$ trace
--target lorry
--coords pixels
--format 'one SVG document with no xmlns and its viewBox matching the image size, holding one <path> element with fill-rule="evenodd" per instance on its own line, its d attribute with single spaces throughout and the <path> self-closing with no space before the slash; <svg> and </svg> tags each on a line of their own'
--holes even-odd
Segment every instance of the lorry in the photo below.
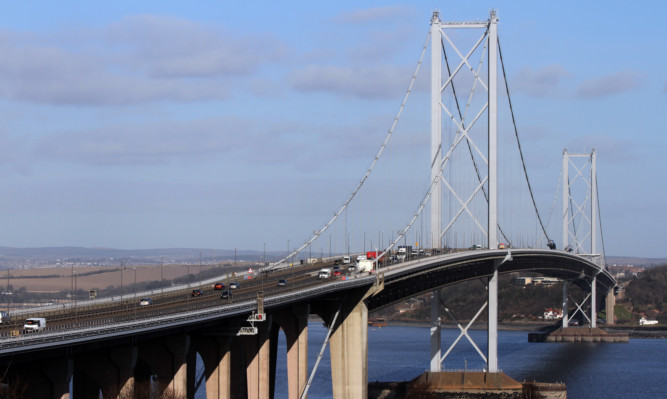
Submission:
<svg viewBox="0 0 667 399">
<path fill-rule="evenodd" d="M 331 269 L 329 268 L 324 268 L 320 270 L 318 274 L 318 279 L 327 279 L 331 277 Z"/>
<path fill-rule="evenodd" d="M 361 272 L 369 272 L 373 270 L 374 266 L 374 261 L 369 259 L 365 259 L 359 261 L 356 268 L 356 271 Z"/>
<path fill-rule="evenodd" d="M 32 332 L 37 332 L 42 330 L 45 329 L 46 325 L 46 319 L 44 318 L 27 318 L 24 324 L 23 330 L 25 333 Z"/>
<path fill-rule="evenodd" d="M 372 260 L 377 258 L 378 254 L 378 252 L 376 251 L 371 251 L 366 253 L 366 259 Z"/>
<path fill-rule="evenodd" d="M 404 261 L 408 259 L 411 255 L 412 251 L 412 247 L 410 246 L 399 246 L 398 249 L 397 253 L 397 257 L 399 261 Z"/>
</svg>

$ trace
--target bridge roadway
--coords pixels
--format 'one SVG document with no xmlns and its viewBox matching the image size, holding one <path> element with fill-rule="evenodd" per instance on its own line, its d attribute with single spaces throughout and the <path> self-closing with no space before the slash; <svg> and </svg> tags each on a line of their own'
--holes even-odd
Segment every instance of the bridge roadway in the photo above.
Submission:
<svg viewBox="0 0 667 399">
<path fill-rule="evenodd" d="M 204 296 L 196 298 L 190 297 L 191 290 L 199 288 L 198 284 L 154 298 L 153 305 L 138 306 L 139 297 L 128 299 L 120 303 L 110 303 L 93 306 L 78 306 L 74 309 L 42 312 L 37 311 L 29 317 L 46 317 L 48 327 L 46 331 L 12 336 L 11 332 L 21 328 L 24 319 L 20 318 L 0 327 L 0 364 L 4 355 L 121 336 L 139 334 L 186 325 L 207 324 L 214 320 L 236 317 L 256 311 L 257 292 L 263 290 L 265 309 L 273 308 L 337 293 L 363 286 L 370 286 L 378 282 L 382 283 L 382 290 L 365 300 L 370 311 L 388 306 L 403 299 L 432 291 L 437 288 L 463 281 L 493 275 L 494 264 L 506 258 L 508 250 L 475 250 L 420 258 L 379 268 L 374 275 L 362 274 L 349 276 L 344 279 L 317 280 L 316 272 L 322 265 L 310 265 L 300 270 L 298 275 L 292 277 L 294 271 L 287 269 L 250 280 L 241 280 L 239 289 L 234 290 L 233 300 L 220 299 L 220 291 L 214 291 L 211 286 L 202 288 Z M 614 287 L 615 281 L 607 271 L 580 256 L 558 251 L 530 249 L 512 249 L 511 254 L 512 260 L 502 263 L 499 268 L 499 274 L 521 271 L 532 271 L 571 281 L 588 292 L 593 275 L 597 277 L 598 292 L 605 292 Z M 281 287 L 277 286 L 278 279 L 287 279 L 288 285 Z"/>
<path fill-rule="evenodd" d="M 111 398 L 155 382 L 162 393 L 168 388 L 178 395 L 191 398 L 196 386 L 194 380 L 197 353 L 203 359 L 207 398 L 244 397 L 270 399 L 275 382 L 276 352 L 279 331 L 283 330 L 287 344 L 287 376 L 290 399 L 299 398 L 306 386 L 308 369 L 307 352 L 309 314 L 318 314 L 331 329 L 329 344 L 334 398 L 364 398 L 367 385 L 367 311 L 384 307 L 403 299 L 462 281 L 488 276 L 495 272 L 533 271 L 566 279 L 588 290 L 593 280 L 601 293 L 613 288 L 615 282 L 609 273 L 583 257 L 558 251 L 526 249 L 513 249 L 511 254 L 506 250 L 481 250 L 451 253 L 415 259 L 398 264 L 384 265 L 374 272 L 355 274 L 341 278 L 318 280 L 315 273 L 323 264 L 306 265 L 299 269 L 285 268 L 252 280 L 241 280 L 232 302 L 221 299 L 210 285 L 204 289 L 205 295 L 198 298 L 189 297 L 191 290 L 199 285 L 184 286 L 162 296 L 154 296 L 155 304 L 141 307 L 136 304 L 143 293 L 119 303 L 101 300 L 94 306 L 78 306 L 73 309 L 40 309 L 28 316 L 46 316 L 49 327 L 46 331 L 15 336 L 8 332 L 20 325 L 20 318 L 12 325 L 3 328 L 0 338 L 0 362 L 8 381 L 23 381 L 28 390 L 27 397 L 48 397 L 69 398 L 70 385 L 76 398 L 97 397 L 101 391 Z M 254 322 L 257 334 L 237 336 L 240 328 L 253 325 L 247 318 L 257 310 L 257 293 L 263 291 L 266 316 L 262 322 Z M 276 281 L 283 278 L 288 280 L 288 286 L 278 287 Z"/>
</svg>

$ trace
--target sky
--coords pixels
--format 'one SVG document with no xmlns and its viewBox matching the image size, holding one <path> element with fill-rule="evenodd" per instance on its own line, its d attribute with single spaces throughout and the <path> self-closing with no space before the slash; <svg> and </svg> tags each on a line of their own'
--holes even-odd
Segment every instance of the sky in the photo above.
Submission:
<svg viewBox="0 0 667 399">
<path fill-rule="evenodd" d="M 433 2 L 352 1 L 322 2 L 119 1 L 102 2 L 61 1 L 4 2 L 0 22 L 0 246 L 21 247 L 70 246 L 140 249 L 169 247 L 284 250 L 286 240 L 303 241 L 336 211 L 363 175 L 397 112 L 427 34 L 432 11 L 438 10 L 444 21 L 486 20 L 492 7 L 497 10 L 501 45 L 530 178 L 548 188 L 537 198 L 543 211 L 548 211 L 560 168 L 562 151 L 587 152 L 596 147 L 602 224 L 607 255 L 667 258 L 662 231 L 667 221 L 664 205 L 667 139 L 667 54 L 665 50 L 667 2 L 658 1 L 622 2 L 449 1 Z M 418 84 L 414 91 L 428 90 Z"/>
</svg>

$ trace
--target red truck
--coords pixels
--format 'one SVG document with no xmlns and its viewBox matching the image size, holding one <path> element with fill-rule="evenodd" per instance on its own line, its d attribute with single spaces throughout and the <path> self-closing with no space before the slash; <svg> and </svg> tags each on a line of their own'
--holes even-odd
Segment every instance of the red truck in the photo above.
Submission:
<svg viewBox="0 0 667 399">
<path fill-rule="evenodd" d="M 366 252 L 366 259 L 371 260 L 376 259 L 378 255 L 378 253 L 376 251 Z"/>
</svg>

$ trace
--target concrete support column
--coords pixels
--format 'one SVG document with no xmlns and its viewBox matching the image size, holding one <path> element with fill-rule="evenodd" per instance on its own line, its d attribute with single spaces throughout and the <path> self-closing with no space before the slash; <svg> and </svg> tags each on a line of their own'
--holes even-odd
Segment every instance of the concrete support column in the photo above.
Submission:
<svg viewBox="0 0 667 399">
<path fill-rule="evenodd" d="M 499 264 L 497 261 L 494 266 L 494 272 L 488 283 L 488 326 L 487 339 L 488 343 L 487 350 L 487 370 L 491 373 L 498 373 L 498 360 L 497 356 L 498 350 L 498 328 L 497 324 L 498 320 L 498 268 Z"/>
<path fill-rule="evenodd" d="M 195 395 L 197 358 L 197 352 L 194 350 L 189 350 L 187 356 L 187 399 L 194 399 Z"/>
<path fill-rule="evenodd" d="M 231 376 L 230 385 L 230 399 L 239 399 L 247 397 L 247 377 L 245 372 L 246 366 L 246 358 L 243 346 L 243 337 L 233 337 L 230 346 L 230 378 Z"/>
<path fill-rule="evenodd" d="M 199 337 L 197 340 L 197 349 L 202 359 L 204 365 L 204 369 L 206 392 L 207 399 L 231 399 L 231 393 L 230 385 L 231 379 L 231 354 L 230 347 L 231 337 Z"/>
<path fill-rule="evenodd" d="M 14 376 L 5 375 L 3 382 L 7 384 L 8 393 L 8 397 L 44 398 L 61 399 L 70 399 L 69 388 L 70 383 L 73 373 L 73 359 L 63 358 L 61 359 L 52 359 L 41 361 L 37 363 L 11 367 Z"/>
<path fill-rule="evenodd" d="M 165 339 L 165 345 L 171 354 L 172 356 L 172 366 L 173 374 L 169 386 L 176 397 L 187 397 L 188 393 L 188 386 L 187 369 L 188 355 L 190 347 L 190 335 L 183 335 L 181 336 L 173 336 Z"/>
<path fill-rule="evenodd" d="M 591 327 L 596 329 L 597 312 L 596 305 L 597 307 L 596 287 L 596 283 L 597 277 L 594 277 L 591 283 Z"/>
<path fill-rule="evenodd" d="M 144 343 L 139 346 L 139 358 L 149 366 L 151 375 L 157 375 L 157 381 L 160 393 L 160 395 L 167 391 L 171 391 L 177 396 L 187 397 L 188 391 L 187 367 L 188 353 L 190 349 L 190 335 L 175 335 L 159 340 L 154 340 Z"/>
<path fill-rule="evenodd" d="M 614 290 L 613 288 L 608 291 L 606 298 L 606 324 L 611 325 L 615 324 L 615 299 Z"/>
<path fill-rule="evenodd" d="M 269 399 L 272 395 L 270 387 L 270 322 L 266 320 L 259 328 L 258 335 L 241 337 L 241 341 L 245 349 L 246 361 L 247 395 L 248 399 Z"/>
<path fill-rule="evenodd" d="M 563 288 L 562 293 L 563 291 L 562 299 L 563 297 L 562 308 L 562 327 L 564 328 L 568 327 L 569 320 L 568 317 L 568 298 L 567 281 L 563 281 Z"/>
<path fill-rule="evenodd" d="M 275 394 L 276 376 L 277 354 L 279 334 L 280 332 L 280 328 L 277 324 L 272 324 L 270 329 L 270 333 L 269 356 L 269 387 L 270 399 L 274 399 Z"/>
<path fill-rule="evenodd" d="M 359 301 L 352 310 L 339 316 L 344 319 L 332 334 L 330 341 L 331 365 L 333 392 L 333 399 L 366 399 L 368 378 L 367 365 L 367 353 L 368 347 L 367 338 L 368 309 L 363 301 Z"/>
<path fill-rule="evenodd" d="M 308 343 L 308 328 L 309 304 L 299 304 L 286 311 L 277 312 L 272 314 L 272 318 L 280 327 L 285 333 L 287 348 L 288 397 L 291 399 L 298 399 L 305 388 L 308 377 L 308 363 L 307 359 Z"/>
<path fill-rule="evenodd" d="M 119 380 L 119 370 L 111 359 L 108 350 L 97 350 L 78 354 L 74 359 L 73 370 L 73 396 L 76 398 L 98 397 L 101 391 L 104 396 L 117 396 L 120 391 Z"/>
<path fill-rule="evenodd" d="M 137 361 L 138 351 L 136 346 L 119 346 L 121 347 L 116 347 L 109 351 L 109 355 L 112 362 L 114 363 L 118 370 L 118 379 L 117 383 L 119 395 L 121 396 L 125 396 L 133 394 L 135 390 L 135 377 L 134 372 Z"/>
<path fill-rule="evenodd" d="M 433 372 L 441 372 L 441 329 L 440 306 L 439 295 L 442 290 L 438 289 L 431 292 L 431 321 L 430 338 L 431 348 L 430 371 Z"/>
</svg>

